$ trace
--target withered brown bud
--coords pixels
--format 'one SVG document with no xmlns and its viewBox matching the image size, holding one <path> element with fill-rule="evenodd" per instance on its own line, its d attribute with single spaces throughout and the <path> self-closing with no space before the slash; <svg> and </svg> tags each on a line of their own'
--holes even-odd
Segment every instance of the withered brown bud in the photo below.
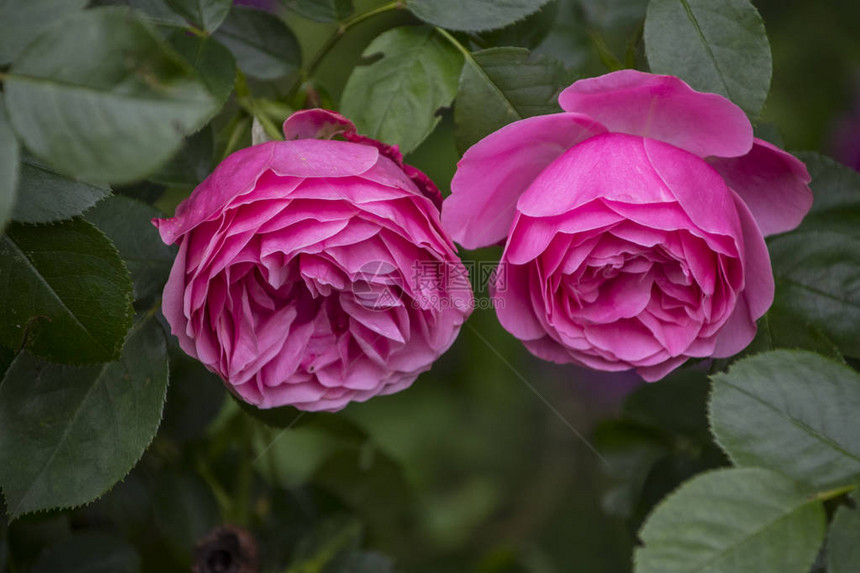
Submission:
<svg viewBox="0 0 860 573">
<path fill-rule="evenodd" d="M 234 525 L 226 525 L 214 529 L 205 537 L 198 541 L 195 547 L 192 569 L 193 573 L 259 573 L 260 567 L 257 543 L 253 536 L 245 529 Z"/>
</svg>

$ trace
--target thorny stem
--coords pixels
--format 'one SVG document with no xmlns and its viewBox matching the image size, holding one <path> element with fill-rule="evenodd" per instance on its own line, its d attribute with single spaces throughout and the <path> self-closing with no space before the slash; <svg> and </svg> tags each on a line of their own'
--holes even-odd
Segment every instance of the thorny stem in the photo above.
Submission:
<svg viewBox="0 0 860 573">
<path fill-rule="evenodd" d="M 403 0 L 396 0 L 348 19 L 341 23 L 335 31 L 328 39 L 303 70 L 301 70 L 298 78 L 290 89 L 288 93 L 287 99 L 290 100 L 294 97 L 300 88 L 308 79 L 312 77 L 323 60 L 345 34 L 351 28 L 379 14 L 403 8 L 405 4 Z"/>
</svg>

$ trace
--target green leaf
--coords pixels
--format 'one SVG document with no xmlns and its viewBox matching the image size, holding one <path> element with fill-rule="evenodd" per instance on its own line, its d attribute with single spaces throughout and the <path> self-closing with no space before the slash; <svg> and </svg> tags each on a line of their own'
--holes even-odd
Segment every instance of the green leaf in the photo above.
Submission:
<svg viewBox="0 0 860 573">
<path fill-rule="evenodd" d="M 146 176 L 167 160 L 180 146 L 184 135 L 194 132 L 217 110 L 214 100 L 192 69 L 165 46 L 153 30 L 127 10 L 116 8 L 101 8 L 78 13 L 58 21 L 32 42 L 13 66 L 5 83 L 8 111 L 14 127 L 28 148 L 38 157 L 63 174 L 95 182 L 127 182 Z"/>
<path fill-rule="evenodd" d="M 178 31 L 170 36 L 169 41 L 174 50 L 190 65 L 194 68 L 219 107 L 226 103 L 234 86 L 236 75 L 236 63 L 230 50 L 213 38 L 207 37 L 190 36 L 184 31 Z"/>
<path fill-rule="evenodd" d="M 169 275 L 175 256 L 176 249 L 163 243 L 151 220 L 163 215 L 156 209 L 136 200 L 122 196 L 113 196 L 99 203 L 85 214 L 86 219 L 100 229 L 114 244 L 128 268 L 134 287 L 134 300 L 146 300 L 160 295 Z"/>
<path fill-rule="evenodd" d="M 227 16 L 232 5 L 232 0 L 167 0 L 167 4 L 178 14 L 190 22 L 197 28 L 206 32 L 213 32 L 218 28 Z"/>
<path fill-rule="evenodd" d="M 162 471 L 158 476 L 153 486 L 153 510 L 157 529 L 175 558 L 185 565 L 184 570 L 189 571 L 194 545 L 221 523 L 217 501 L 206 482 L 197 473 L 189 472 Z"/>
<path fill-rule="evenodd" d="M 825 516 L 822 503 L 811 499 L 789 479 L 772 471 L 755 468 L 743 468 L 712 471 L 698 476 L 683 485 L 656 508 L 646 521 L 639 535 L 644 544 L 634 553 L 635 573 L 736 573 L 740 572 L 771 573 L 807 573 L 823 540 L 825 529 Z"/>
<path fill-rule="evenodd" d="M 860 483 L 860 427 L 855 420 L 860 407 L 860 376 L 848 367 L 811 352 L 779 350 L 747 358 L 735 363 L 728 373 L 714 376 L 710 413 L 713 432 L 718 442 L 737 465 L 770 468 L 819 490 L 849 483 Z"/>
<path fill-rule="evenodd" d="M 47 226 L 11 224 L 0 240 L 0 291 L 0 343 L 16 350 L 24 345 L 35 354 L 54 361 L 73 363 L 99 362 L 116 359 L 119 355 L 125 335 L 132 322 L 132 283 L 126 268 L 113 244 L 95 227 L 79 218 Z"/>
<path fill-rule="evenodd" d="M 644 31 L 646 54 L 652 72 L 679 76 L 697 90 L 717 93 L 728 97 L 753 117 L 758 117 L 768 93 L 772 72 L 771 52 L 763 22 L 756 8 L 747 0 L 651 0 L 648 7 Z"/>
<path fill-rule="evenodd" d="M 855 573 L 860 567 L 860 520 L 860 510 L 857 506 L 857 494 L 855 493 L 850 496 L 851 506 L 843 505 L 838 508 L 831 524 L 827 542 L 827 573 Z"/>
<path fill-rule="evenodd" d="M 251 128 L 251 139 L 252 145 L 273 141 L 280 141 L 284 139 L 282 128 L 283 121 L 293 113 L 293 109 L 285 104 L 278 101 L 248 97 L 236 98 L 240 106 L 252 117 Z"/>
<path fill-rule="evenodd" d="M 281 0 L 286 7 L 306 18 L 320 22 L 330 22 L 341 21 L 353 14 L 354 8 L 352 0 Z"/>
<path fill-rule="evenodd" d="M 15 353 L 11 350 L 4 347 L 0 346 L 0 378 L 2 376 L 11 364 L 15 357 Z"/>
<path fill-rule="evenodd" d="M 128 6 L 151 23 L 157 26 L 172 28 L 186 28 L 186 21 L 169 7 L 166 0 L 93 0 L 92 4 L 98 6 Z"/>
<path fill-rule="evenodd" d="M 256 145 L 273 141 L 283 140 L 282 139 L 274 136 L 273 133 L 277 134 L 276 128 L 270 124 L 268 127 L 262 123 L 259 116 L 254 116 L 252 120 L 252 130 L 251 128 L 252 145 Z"/>
<path fill-rule="evenodd" d="M 594 433 L 594 443 L 605 461 L 604 471 L 616 484 L 603 495 L 602 507 L 608 514 L 628 519 L 632 517 L 639 501 L 646 478 L 656 462 L 668 455 L 670 451 L 668 446 L 652 429 L 622 420 L 608 420 L 599 424 Z"/>
<path fill-rule="evenodd" d="M 556 99 L 560 91 L 569 85 L 573 78 L 561 62 L 545 55 L 530 55 L 527 49 L 520 48 L 493 48 L 477 52 L 467 58 L 462 70 L 454 111 L 457 145 L 462 152 L 487 135 L 512 122 L 532 116 L 560 112 Z"/>
<path fill-rule="evenodd" d="M 743 353 L 750 355 L 777 349 L 801 349 L 813 351 L 839 361 L 843 361 L 842 354 L 837 345 L 829 338 L 824 330 L 801 315 L 793 308 L 784 304 L 782 297 L 777 297 L 765 316 L 759 320 L 756 337 Z"/>
<path fill-rule="evenodd" d="M 149 181 L 143 181 L 123 186 L 117 186 L 113 187 L 113 191 L 118 195 L 127 196 L 141 201 L 148 204 L 153 204 L 160 199 L 166 190 L 166 186 Z"/>
<path fill-rule="evenodd" d="M 68 178 L 55 172 L 31 156 L 23 155 L 21 166 L 18 200 L 12 216 L 15 221 L 27 223 L 42 223 L 59 221 L 77 216 L 100 200 L 110 195 L 111 191 L 108 187 L 94 185 Z"/>
<path fill-rule="evenodd" d="M 141 569 L 141 560 L 135 549 L 119 536 L 112 533 L 86 532 L 73 535 L 48 547 L 40 556 L 30 573 L 54 573 L 60 571 L 67 573 L 138 573 Z"/>
<path fill-rule="evenodd" d="M 11 216 L 15 202 L 16 191 L 19 181 L 19 163 L 20 151 L 18 143 L 9 123 L 4 104 L 2 92 L 0 95 L 0 233 Z"/>
<path fill-rule="evenodd" d="M 685 451 L 683 442 L 679 441 L 673 454 L 658 460 L 650 470 L 644 482 L 633 516 L 632 524 L 636 530 L 641 527 L 647 517 L 658 504 L 684 483 L 696 476 L 708 471 L 728 466 L 728 459 L 714 444 L 703 454 L 692 453 Z M 696 445 L 688 448 L 695 452 Z M 718 457 L 711 454 L 718 451 Z"/>
<path fill-rule="evenodd" d="M 83 9 L 87 4 L 88 0 L 1 0 L 0 5 L 0 66 L 13 62 L 30 42 L 50 23 L 66 15 Z"/>
<path fill-rule="evenodd" d="M 178 443 L 185 443 L 203 438 L 208 427 L 222 410 L 227 393 L 221 380 L 214 374 L 210 372 L 199 362 L 178 349 L 170 354 L 170 383 L 164 416 L 159 433 Z"/>
<path fill-rule="evenodd" d="M 271 484 L 288 489 L 305 485 L 326 459 L 334 452 L 344 447 L 343 441 L 321 429 L 308 427 L 263 431 L 255 435 L 254 444 L 254 465 L 258 472 Z"/>
<path fill-rule="evenodd" d="M 812 179 L 811 186 L 815 199 L 811 212 L 798 229 L 790 233 L 769 238 L 768 242 L 776 283 L 776 301 L 822 331 L 845 354 L 860 358 L 860 339 L 856 335 L 856 326 L 860 320 L 860 175 L 830 159 L 817 154 L 806 153 L 799 156 L 807 163 Z"/>
<path fill-rule="evenodd" d="M 334 452 L 317 470 L 312 480 L 314 485 L 335 496 L 359 515 L 376 539 L 384 539 L 390 549 L 407 542 L 408 526 L 414 518 L 415 501 L 412 488 L 405 476 L 403 466 L 367 439 L 360 446 Z"/>
<path fill-rule="evenodd" d="M 291 564 L 285 573 L 394 573 L 394 560 L 378 553 L 358 550 L 362 541 L 363 533 L 361 524 L 353 519 L 345 517 L 330 518 L 316 526 L 310 534 L 300 540 L 295 549 Z"/>
<path fill-rule="evenodd" d="M 277 79 L 288 75 L 298 70 L 302 60 L 300 46 L 296 37 L 284 21 L 267 12 L 248 8 L 235 7 L 215 35 L 234 55 L 239 68 L 248 75 L 265 80 Z"/>
<path fill-rule="evenodd" d="M 860 238 L 860 173 L 824 155 L 810 152 L 803 152 L 795 154 L 806 164 L 812 179 L 810 186 L 813 190 L 814 200 L 810 213 L 805 217 L 800 229 L 830 230 Z"/>
<path fill-rule="evenodd" d="M 372 64 L 355 68 L 347 82 L 341 100 L 342 113 L 355 122 L 359 132 L 388 144 L 398 145 L 404 154 L 413 150 L 431 133 L 441 119 L 435 114 L 439 109 L 450 105 L 457 91 L 457 78 L 461 69 L 463 57 L 439 32 L 429 27 L 397 27 L 376 37 L 363 54 L 364 57 L 383 56 Z"/>
<path fill-rule="evenodd" d="M 635 390 L 624 402 L 623 413 L 625 418 L 665 431 L 706 442 L 710 440 L 710 434 L 707 418 L 707 399 L 710 387 L 706 374 L 696 370 L 680 370 L 661 380 L 659 384 L 644 384 Z"/>
<path fill-rule="evenodd" d="M 547 37 L 559 19 L 559 1 L 550 1 L 536 12 L 522 20 L 497 30 L 483 32 L 479 36 L 482 41 L 480 45 L 485 47 L 494 46 L 521 47 L 531 49 L 538 47 Z"/>
<path fill-rule="evenodd" d="M 360 547 L 363 532 L 361 523 L 351 518 L 338 516 L 324 520 L 320 523 L 308 534 L 299 541 L 296 547 L 287 573 L 308 573 L 314 571 L 329 571 L 328 566 L 341 554 L 355 550 Z"/>
<path fill-rule="evenodd" d="M 74 512 L 76 518 L 87 523 L 111 523 L 115 525 L 114 531 L 121 534 L 128 539 L 138 539 L 150 533 L 152 528 L 152 496 L 150 492 L 152 474 L 144 469 L 146 462 L 142 460 L 140 469 L 131 472 L 108 492 L 97 500 Z M 173 386 L 171 369 L 171 388 Z"/>
<path fill-rule="evenodd" d="M 769 246 L 776 284 L 776 299 L 784 306 L 790 308 L 820 328 L 847 355 L 860 357 L 860 337 L 856 337 L 856 326 L 860 321 L 860 239 L 835 231 L 819 231 L 803 229 L 777 237 L 769 242 Z"/>
<path fill-rule="evenodd" d="M 214 141 L 211 127 L 206 127 L 187 139 L 184 146 L 177 155 L 160 170 L 149 178 L 152 181 L 166 185 L 195 187 L 200 183 L 211 173 L 213 166 Z"/>
<path fill-rule="evenodd" d="M 549 2 L 549 0 L 506 0 L 502 2 L 495 0 L 407 0 L 407 8 L 420 19 L 431 24 L 451 30 L 468 31 L 481 31 L 502 28 L 524 18 L 533 13 Z"/>
<path fill-rule="evenodd" d="M 140 320 L 132 330 L 120 359 L 116 362 L 87 366 L 65 366 L 44 362 L 23 351 L 14 361 L 0 385 L 0 457 L 8 462 L 0 465 L 0 480 L 10 517 L 44 509 L 70 507 L 86 503 L 100 496 L 130 471 L 154 436 L 160 422 L 167 386 L 168 370 L 165 336 L 154 318 Z"/>
<path fill-rule="evenodd" d="M 582 9 L 579 2 L 559 1 L 558 14 L 548 35 L 538 48 L 540 52 L 555 57 L 574 69 L 581 70 L 588 75 L 598 74 L 606 69 L 600 62 L 599 55 L 595 49 L 593 31 L 589 24 L 583 16 Z"/>
<path fill-rule="evenodd" d="M 633 26 L 641 23 L 646 13 L 648 0 L 580 0 L 586 20 L 593 26 L 605 31 Z"/>
<path fill-rule="evenodd" d="M 595 433 L 596 444 L 607 462 L 606 472 L 620 482 L 617 487 L 604 496 L 604 507 L 615 514 L 640 523 L 655 504 L 692 475 L 727 464 L 728 459 L 712 441 L 707 416 L 707 401 L 710 383 L 705 373 L 695 369 L 683 369 L 672 374 L 657 384 L 643 384 L 627 397 L 622 408 L 622 419 L 601 423 Z"/>
</svg>

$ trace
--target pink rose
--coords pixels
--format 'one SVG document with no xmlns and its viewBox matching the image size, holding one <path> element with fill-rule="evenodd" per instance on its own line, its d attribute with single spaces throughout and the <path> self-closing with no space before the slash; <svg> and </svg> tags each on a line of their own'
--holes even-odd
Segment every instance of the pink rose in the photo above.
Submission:
<svg viewBox="0 0 860 573">
<path fill-rule="evenodd" d="M 751 124 L 739 108 L 719 95 L 696 92 L 678 78 L 625 70 L 574 83 L 559 96 L 564 112 L 517 121 L 484 138 L 465 153 L 452 184 L 452 196 L 445 201 L 442 220 L 456 241 L 470 249 L 507 240 L 502 260 L 508 279 L 494 291 L 499 321 L 538 357 L 560 363 L 572 362 L 603 370 L 634 369 L 646 380 L 657 380 L 692 357 L 726 357 L 741 351 L 754 338 L 757 320 L 772 304 L 774 286 L 769 256 L 763 236 L 794 229 L 808 211 L 812 201 L 807 170 L 796 158 L 753 136 Z"/>
<path fill-rule="evenodd" d="M 178 207 L 174 218 L 153 220 L 166 244 L 179 243 L 179 252 L 163 294 L 163 312 L 183 350 L 223 378 L 228 388 L 242 399 L 263 409 L 287 405 L 310 411 L 341 409 L 349 402 L 404 390 L 451 345 L 473 305 L 471 288 L 456 290 L 438 282 L 417 280 L 415 268 L 418 263 L 465 271 L 439 221 L 439 193 L 424 175 L 403 163 L 397 148 L 358 136 L 352 123 L 332 111 L 310 110 L 294 114 L 283 124 L 287 141 L 267 142 L 232 154 Z M 348 141 L 312 139 L 338 135 Z"/>
</svg>

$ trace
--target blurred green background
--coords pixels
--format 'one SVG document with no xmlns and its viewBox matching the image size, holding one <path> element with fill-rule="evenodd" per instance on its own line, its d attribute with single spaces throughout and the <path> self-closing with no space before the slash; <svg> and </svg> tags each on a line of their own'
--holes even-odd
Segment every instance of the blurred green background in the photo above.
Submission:
<svg viewBox="0 0 860 573">
<path fill-rule="evenodd" d="M 450 351 L 407 392 L 348 406 L 342 413 L 293 415 L 291 428 L 270 428 L 242 410 L 223 390 L 220 381 L 173 347 L 170 388 L 164 422 L 154 443 L 131 474 L 103 499 L 75 511 L 30 516 L 4 527 L 0 543 L 0 572 L 28 571 L 44 548 L 82 530 L 117 532 L 141 552 L 145 571 L 189 571 L 196 546 L 214 527 L 231 522 L 246 527 L 258 542 L 265 571 L 317 572 L 368 571 L 511 573 L 627 572 L 639 522 L 656 501 L 691 474 L 725 462 L 709 439 L 704 415 L 706 364 L 648 387 L 631 374 L 607 374 L 540 362 L 499 326 L 492 309 L 477 309 Z M 817 149 L 848 162 L 857 161 L 860 126 L 860 4 L 854 0 L 757 0 L 772 43 L 774 62 L 772 89 L 759 130 L 790 150 Z M 645 0 L 559 0 L 515 28 L 495 32 L 493 41 L 523 45 L 560 58 L 583 77 L 605 73 L 615 61 L 645 66 L 640 37 Z M 350 30 L 320 66 L 310 98 L 332 107 L 369 41 L 385 29 L 414 21 L 407 13 L 390 12 Z M 428 172 L 446 195 L 458 159 L 450 111 L 445 111 L 438 130 L 405 160 Z M 306 59 L 317 51 L 335 29 L 278 8 L 300 39 Z M 277 101 L 285 95 L 277 85 L 251 84 L 252 93 Z M 169 211 L 190 189 L 172 187 L 158 205 Z M 465 259 L 497 260 L 499 249 L 461 253 Z M 344 553 L 356 556 L 365 569 L 343 564 Z M 356 1 L 357 14 L 381 2 Z M 475 48 L 489 39 L 469 37 Z"/>
</svg>

